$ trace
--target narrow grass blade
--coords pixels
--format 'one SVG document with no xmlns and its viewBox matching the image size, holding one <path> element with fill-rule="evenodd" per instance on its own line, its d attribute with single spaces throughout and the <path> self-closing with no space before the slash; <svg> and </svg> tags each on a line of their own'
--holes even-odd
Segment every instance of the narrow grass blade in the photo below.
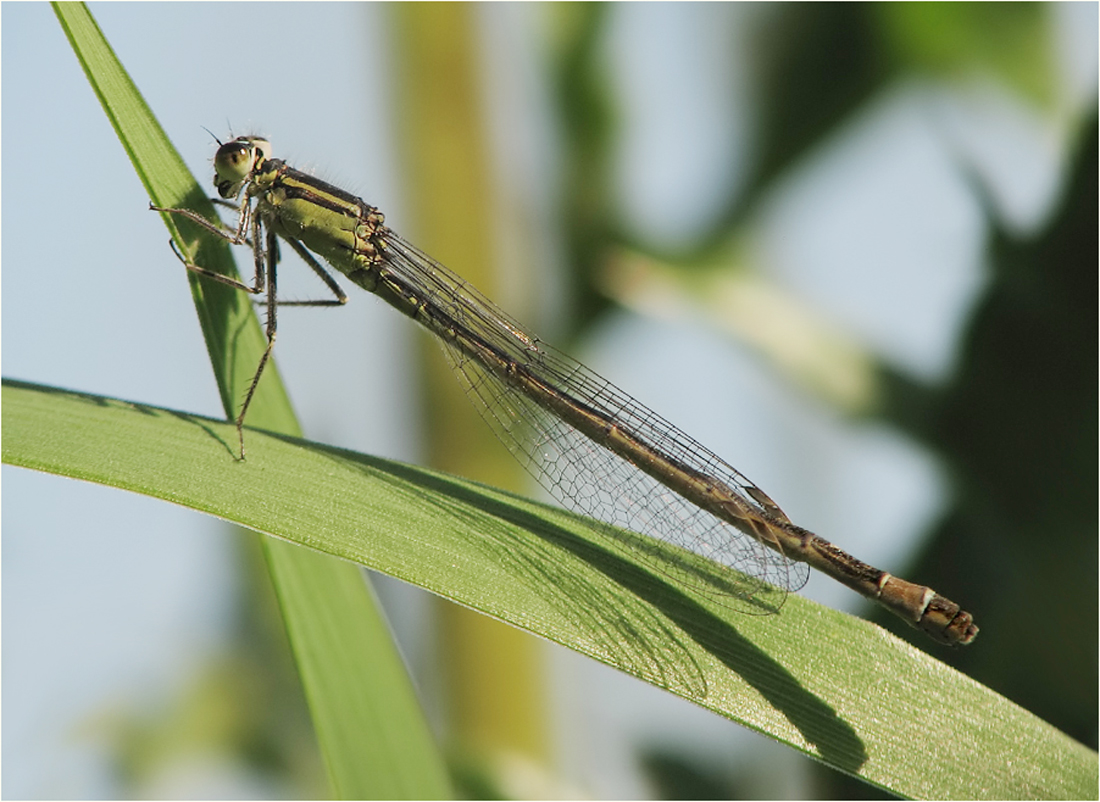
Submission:
<svg viewBox="0 0 1100 802">
<path fill-rule="evenodd" d="M 344 797 L 438 797 L 450 795 L 446 773 L 400 657 L 359 571 L 353 566 L 266 539 L 263 544 L 322 749 L 336 793 Z M 83 4 L 59 3 L 54 8 L 81 65 L 150 197 L 159 206 L 186 206 L 213 218 L 213 207 L 187 169 Z M 226 413 L 232 418 L 266 342 L 248 298 L 231 288 L 190 275 L 191 288 Z M 274 366 L 267 368 L 250 410 L 250 421 L 276 432 L 301 433 Z M 183 252 L 219 273 L 236 274 L 226 245 L 166 218 L 170 232 Z M 172 266 L 171 254 L 165 250 L 165 266 Z M 235 464 L 231 454 L 224 454 L 227 464 Z"/>
</svg>

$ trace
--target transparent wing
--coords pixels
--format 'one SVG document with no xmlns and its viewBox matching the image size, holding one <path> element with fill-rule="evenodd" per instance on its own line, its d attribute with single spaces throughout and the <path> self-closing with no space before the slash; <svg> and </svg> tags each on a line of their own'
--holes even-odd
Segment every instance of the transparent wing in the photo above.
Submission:
<svg viewBox="0 0 1100 802">
<path fill-rule="evenodd" d="M 636 555 L 665 575 L 741 611 L 760 615 L 777 611 L 788 591 L 800 589 L 808 579 L 809 566 L 793 561 L 700 507 L 545 409 L 500 375 L 441 336 L 445 352 L 479 412 L 503 443 L 549 494 L 565 507 L 611 525 L 655 538 L 658 543 L 635 537 L 624 539 Z M 732 467 L 684 433 L 575 360 L 543 344 L 456 275 L 392 233 L 386 235 L 388 266 L 416 287 L 422 298 L 511 360 L 521 364 L 546 385 L 593 410 L 668 459 L 722 485 L 763 516 L 783 515 L 758 488 Z M 723 568 L 683 555 L 683 551 L 709 559 Z"/>
</svg>

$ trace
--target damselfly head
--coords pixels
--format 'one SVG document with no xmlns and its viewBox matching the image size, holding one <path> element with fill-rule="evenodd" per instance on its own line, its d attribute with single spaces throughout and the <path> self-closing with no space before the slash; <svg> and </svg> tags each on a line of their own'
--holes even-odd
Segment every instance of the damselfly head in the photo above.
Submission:
<svg viewBox="0 0 1100 802">
<path fill-rule="evenodd" d="M 214 182 L 222 198 L 232 198 L 237 196 L 254 171 L 265 161 L 271 157 L 272 150 L 270 142 L 265 138 L 254 136 L 242 136 L 220 146 L 214 158 L 215 175 Z"/>
</svg>

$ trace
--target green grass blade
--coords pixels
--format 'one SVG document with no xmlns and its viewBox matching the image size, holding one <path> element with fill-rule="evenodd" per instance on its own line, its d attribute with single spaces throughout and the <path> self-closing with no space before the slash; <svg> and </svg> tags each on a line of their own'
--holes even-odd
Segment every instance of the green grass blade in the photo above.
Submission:
<svg viewBox="0 0 1100 802">
<path fill-rule="evenodd" d="M 283 614 L 289 619 L 309 622 L 327 632 L 303 634 L 302 627 L 287 628 L 313 716 L 326 724 L 316 728 L 337 798 L 406 799 L 449 798 L 451 794 L 448 773 L 425 722 L 403 661 L 394 647 L 389 627 L 361 571 L 349 563 L 338 563 L 335 571 L 332 557 L 273 540 L 274 545 L 293 553 L 293 559 L 272 559 L 273 548 L 266 551 Z M 326 636 L 341 642 L 344 648 L 326 648 Z"/>
<path fill-rule="evenodd" d="M 231 424 L 172 411 L 8 381 L 2 397 L 4 462 L 131 490 L 179 504 L 388 573 L 600 660 L 899 795 L 921 798 L 1096 798 L 1098 755 L 1013 703 L 876 626 L 792 595 L 778 616 L 743 616 L 667 581 L 637 561 L 621 535 L 559 510 L 442 474 L 281 436 L 249 432 L 253 458 L 243 464 L 230 459 L 237 436 Z"/>
<path fill-rule="evenodd" d="M 336 794 L 345 797 L 438 797 L 450 795 L 446 773 L 397 650 L 356 567 L 264 538 L 265 552 L 322 750 Z M 56 14 L 93 88 L 153 202 L 161 206 L 186 206 L 214 219 L 214 210 L 201 186 L 192 177 L 83 4 L 56 3 Z M 227 416 L 233 417 L 266 343 L 247 295 L 192 274 L 188 277 Z M 274 365 L 268 366 L 250 409 L 250 421 L 273 431 L 296 434 L 301 432 Z M 230 275 L 236 274 L 227 245 L 167 215 L 164 220 L 181 250 L 209 268 Z"/>
<path fill-rule="evenodd" d="M 53 6 L 80 63 L 151 201 L 160 206 L 189 208 L 213 220 L 217 219 L 212 202 L 183 162 L 84 5 L 77 3 L 60 3 Z M 189 280 L 224 408 L 233 417 L 266 343 L 248 295 L 224 285 L 189 274 Z M 177 216 L 161 215 L 180 250 L 216 272 L 239 277 L 228 245 Z M 256 393 L 251 412 L 251 420 L 263 420 L 265 428 L 297 435 L 301 433 L 276 370 L 268 369 Z M 164 265 L 173 265 L 170 252 Z"/>
</svg>

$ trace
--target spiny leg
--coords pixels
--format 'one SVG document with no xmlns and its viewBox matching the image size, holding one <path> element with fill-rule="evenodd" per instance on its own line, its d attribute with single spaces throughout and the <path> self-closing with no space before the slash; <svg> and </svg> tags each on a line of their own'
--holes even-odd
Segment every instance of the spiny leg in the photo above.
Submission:
<svg viewBox="0 0 1100 802">
<path fill-rule="evenodd" d="M 187 269 L 197 274 L 207 277 L 231 287 L 256 295 L 264 291 L 264 263 L 263 256 L 254 244 L 259 241 L 255 230 L 259 229 L 259 218 L 250 214 L 251 206 L 246 200 L 246 205 L 240 208 L 241 220 L 236 231 L 227 230 L 188 209 L 158 207 L 150 204 L 151 210 L 182 216 L 199 225 L 209 232 L 234 245 L 247 244 L 251 246 L 255 255 L 255 273 L 253 286 L 249 286 L 234 278 L 208 269 L 189 261 L 180 251 L 174 240 L 170 240 L 170 247 Z M 245 237 L 242 227 L 249 219 L 252 223 L 254 230 L 252 241 Z"/>
<path fill-rule="evenodd" d="M 276 271 L 277 249 L 274 232 L 265 232 L 261 216 L 248 213 L 252 206 L 247 201 L 241 208 L 241 220 L 236 231 L 226 230 L 189 210 L 149 206 L 154 210 L 186 217 L 211 233 L 233 244 L 249 244 L 252 248 L 254 259 L 254 284 L 250 286 L 232 277 L 221 274 L 191 262 L 181 252 L 173 240 L 169 240 L 172 250 L 188 270 L 236 289 L 255 295 L 266 292 L 268 313 L 265 329 L 267 344 L 256 371 L 251 381 L 240 412 L 235 421 L 238 434 L 240 460 L 244 461 L 243 421 L 264 369 L 273 349 L 277 324 L 275 308 L 277 304 Z M 243 226 L 247 221 L 251 226 L 252 232 L 251 241 L 244 234 Z M 257 244 L 266 241 L 266 250 Z"/>
<path fill-rule="evenodd" d="M 216 235 L 232 244 L 249 244 L 253 249 L 255 270 L 254 283 L 249 286 L 238 280 L 202 267 L 186 259 L 172 240 L 170 244 L 180 261 L 191 271 L 237 289 L 256 295 L 266 291 L 267 318 L 265 328 L 267 344 L 245 396 L 240 412 L 235 421 L 239 443 L 239 459 L 243 461 L 245 457 L 243 425 L 248 409 L 273 349 L 277 331 L 277 306 L 338 306 L 346 304 L 347 296 L 332 276 L 299 241 L 285 239 L 296 252 L 325 284 L 335 297 L 331 299 L 303 301 L 278 301 L 276 267 L 279 257 L 277 236 L 269 227 L 265 232 L 261 216 L 251 213 L 251 204 L 247 201 L 239 208 L 242 218 L 236 231 L 222 229 L 190 210 L 156 207 L 151 204 L 150 209 L 184 216 Z M 252 229 L 251 240 L 243 234 L 246 221 Z M 256 247 L 259 242 L 265 242 L 265 248 Z"/>
<path fill-rule="evenodd" d="M 288 306 L 340 306 L 346 304 L 347 296 L 332 276 L 298 240 L 284 239 L 326 285 L 335 297 L 332 299 L 300 301 L 282 301 L 279 305 Z"/>
<path fill-rule="evenodd" d="M 263 281 L 265 264 L 267 268 L 266 301 L 267 311 L 265 329 L 267 344 L 248 389 L 240 412 L 235 421 L 239 439 L 240 461 L 245 459 L 243 424 L 254 394 L 273 349 L 277 330 L 277 322 L 276 309 L 278 305 L 277 292 L 277 266 L 278 248 L 275 233 L 269 227 L 265 235 L 261 218 L 257 215 L 253 220 L 253 243 L 265 242 L 265 248 L 254 247 L 256 278 L 257 286 Z"/>
<path fill-rule="evenodd" d="M 240 214 L 236 231 L 228 229 L 208 219 L 189 209 L 165 207 L 159 207 L 150 202 L 149 209 L 154 211 L 181 216 L 186 218 L 213 234 L 234 244 L 245 244 L 244 231 L 252 217 L 251 198 L 246 198 L 243 206 L 237 207 L 229 203 L 222 202 L 231 208 L 236 208 Z M 215 202 L 221 202 L 219 199 L 210 199 Z"/>
<path fill-rule="evenodd" d="M 236 420 L 241 460 L 245 459 L 243 428 L 245 417 L 265 367 L 272 353 L 277 333 L 277 307 L 281 305 L 292 306 L 336 306 L 346 304 L 347 297 L 335 280 L 317 261 L 299 241 L 290 239 L 284 239 L 324 282 L 336 297 L 324 300 L 282 302 L 278 300 L 277 286 L 278 238 L 270 227 L 264 232 L 260 218 L 256 217 L 254 221 L 253 240 L 257 242 L 264 241 L 266 247 L 262 250 L 255 247 L 257 284 L 262 280 L 266 261 L 267 276 L 266 297 L 267 315 L 265 331 L 268 342 L 247 392 L 240 412 Z"/>
</svg>

